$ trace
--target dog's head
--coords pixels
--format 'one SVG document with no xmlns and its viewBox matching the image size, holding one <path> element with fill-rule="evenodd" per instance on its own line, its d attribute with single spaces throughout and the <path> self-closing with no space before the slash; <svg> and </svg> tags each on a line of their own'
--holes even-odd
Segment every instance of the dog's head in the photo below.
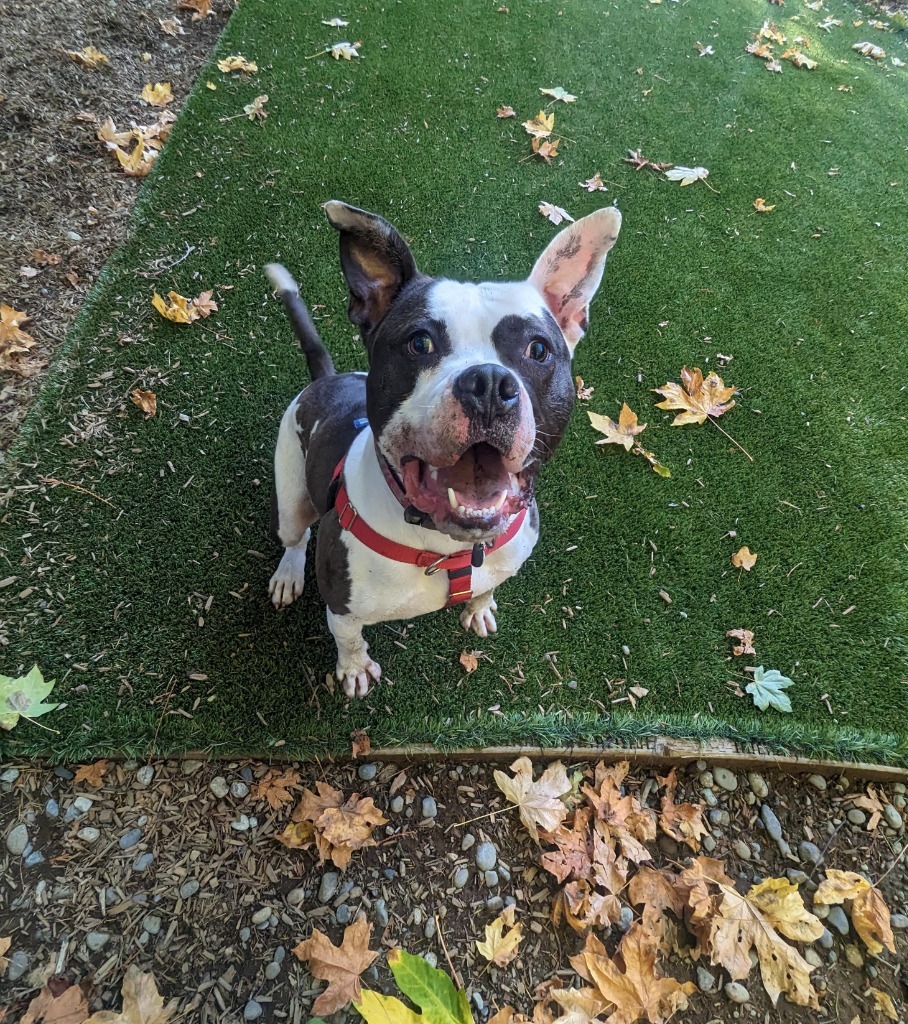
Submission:
<svg viewBox="0 0 908 1024">
<path fill-rule="evenodd" d="M 588 307 L 600 283 L 607 255 L 618 235 L 622 217 L 616 208 L 603 208 L 562 230 L 540 255 L 527 281 L 471 284 L 421 275 L 406 243 L 392 225 L 377 215 L 332 200 L 325 205 L 329 222 L 339 231 L 341 264 L 349 289 L 349 318 L 359 328 L 368 353 L 367 413 L 380 450 L 403 486 L 410 504 L 430 517 L 438 530 L 465 542 L 489 541 L 504 531 L 510 520 L 532 501 L 535 475 L 560 442 L 571 414 L 575 393 L 570 363 L 575 347 L 587 329 Z"/>
</svg>

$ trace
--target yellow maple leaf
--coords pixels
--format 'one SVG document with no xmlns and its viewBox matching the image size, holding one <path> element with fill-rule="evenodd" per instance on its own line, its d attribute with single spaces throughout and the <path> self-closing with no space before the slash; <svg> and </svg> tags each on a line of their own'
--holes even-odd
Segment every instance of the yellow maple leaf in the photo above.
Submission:
<svg viewBox="0 0 908 1024">
<path fill-rule="evenodd" d="M 620 444 L 629 452 L 635 443 L 635 438 L 646 429 L 647 424 L 639 425 L 637 415 L 625 402 L 620 412 L 617 423 L 609 417 L 591 412 L 587 414 L 594 429 L 601 433 L 605 436 L 596 442 L 597 445 L 608 444 Z"/>
<path fill-rule="evenodd" d="M 758 198 L 754 200 L 753 205 L 754 209 L 758 212 L 770 212 L 776 208 L 775 204 L 767 205 L 763 198 Z"/>
<path fill-rule="evenodd" d="M 868 994 L 872 997 L 874 1004 L 874 1008 L 880 1013 L 892 1021 L 899 1022 L 899 1016 L 896 1010 L 893 1000 L 889 994 L 873 987 L 868 987 Z"/>
<path fill-rule="evenodd" d="M 549 765 L 538 780 L 534 780 L 532 764 L 529 758 L 524 756 L 512 763 L 511 770 L 516 774 L 512 777 L 497 769 L 494 773 L 495 782 L 508 800 L 518 808 L 521 819 L 535 842 L 539 845 L 538 824 L 548 831 L 554 831 L 565 817 L 567 809 L 561 798 L 571 792 L 572 786 L 563 764 L 559 761 Z"/>
<path fill-rule="evenodd" d="M 814 895 L 814 903 L 824 905 L 840 904 L 851 899 L 851 919 L 856 931 L 872 954 L 877 957 L 883 950 L 884 946 L 894 953 L 895 947 L 889 910 L 880 891 L 858 873 L 826 868 L 826 878 L 820 885 Z"/>
<path fill-rule="evenodd" d="M 155 291 L 151 305 L 166 319 L 172 322 L 187 324 L 192 322 L 200 316 L 190 305 L 190 300 L 173 291 L 169 291 L 168 296 L 170 300 L 169 304 Z"/>
<path fill-rule="evenodd" d="M 136 388 L 131 392 L 130 397 L 131 401 L 145 413 L 145 420 L 149 419 L 155 416 L 156 412 L 156 394 L 151 391 L 147 391 Z"/>
<path fill-rule="evenodd" d="M 683 410 L 672 422 L 672 426 L 704 423 L 707 418 L 721 416 L 736 404 L 732 397 L 737 389 L 733 386 L 726 386 L 721 378 L 713 371 L 704 379 L 702 372 L 699 368 L 689 369 L 685 366 L 681 370 L 682 386 L 674 382 L 668 382 L 663 387 L 651 390 L 664 397 L 665 401 L 656 404 L 657 408 L 669 410 Z"/>
<path fill-rule="evenodd" d="M 157 152 L 151 151 L 146 151 L 144 140 L 140 132 L 138 133 L 133 150 L 128 153 L 119 148 L 115 148 L 115 154 L 121 166 L 128 176 L 142 177 L 148 174 L 157 157 Z"/>
<path fill-rule="evenodd" d="M 515 905 L 510 905 L 490 924 L 485 926 L 485 940 L 476 942 L 476 949 L 485 959 L 499 967 L 506 967 L 517 955 L 519 946 L 523 936 L 523 924 L 515 924 Z"/>
<path fill-rule="evenodd" d="M 536 138 L 546 138 L 550 136 L 553 130 L 554 126 L 555 117 L 554 113 L 548 114 L 543 110 L 538 113 L 533 119 L 523 122 L 523 126 L 528 133 Z"/>
<path fill-rule="evenodd" d="M 753 887 L 747 892 L 747 899 L 761 910 L 772 926 L 784 936 L 795 941 L 809 943 L 817 941 L 826 929 L 819 918 L 807 911 L 797 885 L 784 878 L 768 878 Z"/>
<path fill-rule="evenodd" d="M 99 140 L 104 142 L 110 149 L 116 149 L 129 143 L 137 137 L 137 132 L 133 129 L 122 132 L 118 132 L 112 119 L 107 117 L 97 131 L 96 136 Z"/>
<path fill-rule="evenodd" d="M 165 1005 L 163 997 L 159 994 L 154 976 L 151 972 L 141 972 L 136 965 L 130 965 L 126 972 L 121 989 L 123 1001 L 122 1011 L 101 1010 L 84 1020 L 84 1024 L 166 1024 L 177 1009 L 179 999 L 174 999 Z M 45 1024 L 52 1019 L 64 1024 L 64 1018 L 46 1015 Z"/>
<path fill-rule="evenodd" d="M 254 73 L 258 71 L 257 65 L 254 61 L 250 61 L 241 55 L 232 55 L 218 61 L 217 64 L 218 69 L 224 73 L 229 73 L 235 71 L 239 71 L 249 73 Z"/>
<path fill-rule="evenodd" d="M 73 61 L 84 67 L 94 70 L 98 70 L 109 63 L 109 58 L 99 50 L 92 46 L 88 46 L 80 51 L 64 51 Z"/>
<path fill-rule="evenodd" d="M 263 94 L 255 97 L 249 104 L 244 105 L 244 111 L 250 120 L 264 120 L 269 115 L 264 109 L 264 105 L 268 100 L 268 94 Z"/>
<path fill-rule="evenodd" d="M 750 571 L 754 565 L 759 555 L 751 552 L 747 546 L 742 546 L 739 550 L 732 554 L 731 559 L 732 563 L 735 567 L 744 569 L 746 571 Z"/>
<path fill-rule="evenodd" d="M 24 311 L 18 311 L 4 303 L 0 303 L 0 355 L 26 351 L 35 345 L 33 337 L 21 329 L 21 325 L 30 320 L 29 315 Z"/>
<path fill-rule="evenodd" d="M 170 83 L 147 83 L 143 88 L 140 98 L 152 106 L 163 107 L 172 102 L 175 98 L 171 89 Z"/>
</svg>

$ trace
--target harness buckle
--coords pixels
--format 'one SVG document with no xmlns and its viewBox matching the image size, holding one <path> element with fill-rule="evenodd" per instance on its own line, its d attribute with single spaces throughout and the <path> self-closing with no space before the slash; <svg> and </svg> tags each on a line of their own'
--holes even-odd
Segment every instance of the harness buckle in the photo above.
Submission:
<svg viewBox="0 0 908 1024">
<path fill-rule="evenodd" d="M 441 570 L 442 566 L 449 556 L 445 555 L 441 555 L 426 567 L 425 572 L 425 576 L 431 576 Z"/>
<path fill-rule="evenodd" d="M 339 523 L 342 529 L 349 530 L 358 517 L 358 513 L 349 500 L 348 500 L 339 514 Z"/>
</svg>

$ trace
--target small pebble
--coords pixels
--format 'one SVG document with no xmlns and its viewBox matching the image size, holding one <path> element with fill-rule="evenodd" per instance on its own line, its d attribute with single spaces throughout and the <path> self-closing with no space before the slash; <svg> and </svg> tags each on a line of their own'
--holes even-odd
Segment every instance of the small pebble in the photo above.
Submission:
<svg viewBox="0 0 908 1024">
<path fill-rule="evenodd" d="M 373 903 L 373 908 L 378 925 L 383 928 L 387 927 L 389 920 L 389 916 L 385 899 L 379 898 Z"/>
<path fill-rule="evenodd" d="M 724 992 L 729 1001 L 738 1004 L 743 1004 L 749 1002 L 750 996 L 747 988 L 738 982 L 731 981 L 724 986 Z"/>
<path fill-rule="evenodd" d="M 493 912 L 497 912 L 503 909 L 504 905 L 504 901 L 500 895 L 495 895 L 486 900 L 486 908 Z"/>
<path fill-rule="evenodd" d="M 904 930 L 908 929 L 908 916 L 900 913 L 895 913 L 891 915 L 890 922 L 892 928 L 896 930 Z"/>
<path fill-rule="evenodd" d="M 397 795 L 391 800 L 390 808 L 391 812 L 397 814 L 404 810 L 404 797 Z"/>
<path fill-rule="evenodd" d="M 303 903 L 306 897 L 306 890 L 302 887 L 296 887 L 288 892 L 286 898 L 287 903 L 292 907 L 296 907 Z"/>
<path fill-rule="evenodd" d="M 263 1015 L 263 1007 L 259 1002 L 254 999 L 249 999 L 243 1010 L 243 1020 L 252 1021 L 256 1020 Z"/>
<path fill-rule="evenodd" d="M 622 906 L 620 913 L 619 920 L 616 925 L 619 931 L 623 933 L 627 931 L 633 923 L 634 919 L 634 914 L 632 909 L 627 906 Z"/>
<path fill-rule="evenodd" d="M 76 834 L 76 837 L 81 840 L 88 843 L 94 843 L 100 838 L 100 831 L 98 828 L 90 826 L 86 826 L 79 829 Z"/>
<path fill-rule="evenodd" d="M 492 888 L 499 886 L 499 877 L 497 871 L 493 870 L 484 871 L 484 880 L 487 887 Z"/>
<path fill-rule="evenodd" d="M 45 805 L 45 814 L 49 817 L 55 818 L 59 816 L 60 810 L 59 805 L 57 800 L 53 798 L 49 798 Z"/>
<path fill-rule="evenodd" d="M 428 952 L 423 954 L 423 958 L 431 967 L 436 968 L 438 963 L 437 955 L 433 952 Z"/>
<path fill-rule="evenodd" d="M 121 836 L 118 842 L 120 849 L 127 850 L 138 844 L 142 838 L 142 831 L 138 828 L 132 828 L 126 832 L 123 836 Z"/>
<path fill-rule="evenodd" d="M 154 767 L 150 765 L 144 765 L 137 770 L 135 778 L 136 784 L 140 786 L 146 786 L 150 785 L 154 777 Z"/>
<path fill-rule="evenodd" d="M 183 775 L 190 776 L 200 769 L 203 765 L 203 761 L 192 759 L 186 759 L 181 762 L 181 770 Z"/>
<path fill-rule="evenodd" d="M 786 871 L 786 875 L 790 883 L 797 885 L 802 885 L 808 882 L 808 875 L 799 869 L 788 868 Z"/>
<path fill-rule="evenodd" d="M 478 990 L 474 990 L 472 994 L 472 999 L 478 1011 L 482 1013 L 485 1008 L 484 1000 L 481 994 Z"/>
<path fill-rule="evenodd" d="M 712 789 L 715 784 L 714 774 L 710 771 L 707 770 L 700 773 L 699 780 L 700 784 L 703 788 Z"/>
<path fill-rule="evenodd" d="M 809 841 L 803 840 L 798 844 L 798 853 L 802 861 L 806 863 L 811 863 L 816 865 L 820 864 L 823 859 L 822 853 L 816 845 Z"/>
<path fill-rule="evenodd" d="M 817 774 L 812 774 L 808 776 L 808 783 L 821 792 L 825 792 L 827 788 L 827 782 L 824 776 Z"/>
<path fill-rule="evenodd" d="M 272 912 L 270 907 L 265 906 L 253 913 L 251 920 L 253 925 L 258 926 L 268 921 Z"/>
<path fill-rule="evenodd" d="M 829 906 L 824 904 L 814 904 L 813 911 L 814 915 L 821 920 L 827 920 L 829 913 Z"/>
<path fill-rule="evenodd" d="M 76 809 L 77 813 L 81 815 L 87 814 L 93 808 L 93 801 L 91 798 L 84 796 L 78 796 L 73 802 L 72 806 Z"/>
<path fill-rule="evenodd" d="M 17 781 L 21 773 L 19 769 L 15 767 L 9 767 L 0 774 L 0 782 L 11 784 Z"/>
<path fill-rule="evenodd" d="M 276 948 L 273 956 L 273 960 L 275 963 L 282 964 L 284 960 L 286 955 L 286 951 L 285 947 L 281 945 Z"/>
<path fill-rule="evenodd" d="M 431 796 L 425 796 L 422 801 L 421 807 L 422 819 L 433 819 L 437 816 L 438 810 L 435 798 Z"/>
<path fill-rule="evenodd" d="M 33 867 L 45 862 L 46 859 L 43 853 L 37 850 L 34 850 L 24 857 L 24 863 L 26 867 Z"/>
<path fill-rule="evenodd" d="M 702 845 L 705 850 L 710 853 L 714 851 L 716 847 L 716 840 L 711 835 L 703 836 Z"/>
<path fill-rule="evenodd" d="M 769 795 L 769 787 L 766 781 L 760 774 L 751 772 L 747 776 L 749 785 L 752 791 L 757 798 L 763 800 Z"/>
<path fill-rule="evenodd" d="M 817 941 L 821 948 L 827 951 L 833 948 L 834 941 L 833 936 L 828 929 L 824 928 L 823 934 L 819 938 Z"/>
<path fill-rule="evenodd" d="M 95 931 L 91 931 L 86 936 L 85 942 L 89 950 L 93 952 L 98 952 L 108 943 L 111 937 L 109 933 Z"/>
<path fill-rule="evenodd" d="M 708 814 L 709 821 L 716 826 L 728 826 L 730 823 L 730 818 L 729 814 L 726 810 L 717 808 L 709 811 Z"/>
<path fill-rule="evenodd" d="M 487 872 L 493 870 L 497 863 L 497 851 L 493 843 L 489 842 L 484 842 L 479 844 L 476 848 L 474 857 L 476 866 L 480 871 Z"/>
<path fill-rule="evenodd" d="M 846 960 L 853 966 L 859 968 L 864 967 L 864 958 L 857 946 L 853 944 L 846 944 L 844 949 Z"/>
<path fill-rule="evenodd" d="M 239 930 L 239 937 L 242 943 L 247 943 L 251 936 L 251 929 L 247 926 L 245 926 Z"/>
<path fill-rule="evenodd" d="M 155 855 L 150 852 L 146 852 L 137 857 L 133 864 L 133 870 L 137 873 L 142 873 L 150 866 L 154 859 Z"/>
<path fill-rule="evenodd" d="M 733 792 L 737 790 L 738 786 L 738 780 L 735 774 L 725 767 L 719 766 L 713 768 L 713 776 L 717 785 L 728 792 Z"/>
<path fill-rule="evenodd" d="M 65 233 L 65 237 L 69 240 L 79 242 L 83 240 L 82 236 L 77 232 L 73 230 L 70 230 Z"/>
<path fill-rule="evenodd" d="M 252 820 L 244 813 L 240 813 L 239 817 L 235 820 L 230 822 L 230 827 L 236 831 L 241 832 L 248 831 L 252 824 Z"/>
<path fill-rule="evenodd" d="M 848 821 L 856 826 L 860 826 L 866 823 L 867 817 L 865 813 L 858 808 L 853 808 L 848 811 L 846 816 Z"/>
<path fill-rule="evenodd" d="M 809 964 L 815 968 L 821 968 L 824 962 L 821 956 L 811 947 L 807 947 L 803 953 L 804 958 Z"/>
<path fill-rule="evenodd" d="M 422 924 L 423 918 L 423 913 L 420 907 L 415 907 L 412 912 L 411 921 L 414 926 L 418 927 Z"/>
<path fill-rule="evenodd" d="M 223 776 L 217 776 L 210 781 L 209 788 L 218 800 L 226 797 L 230 788 L 226 780 Z"/>
<path fill-rule="evenodd" d="M 337 891 L 339 883 L 339 874 L 336 872 L 326 872 L 321 879 L 318 891 L 318 902 L 323 905 L 329 903 L 333 898 Z"/>
<path fill-rule="evenodd" d="M 470 833 L 464 834 L 461 844 L 461 851 L 465 852 L 472 848 L 476 841 L 475 836 Z"/>
<path fill-rule="evenodd" d="M 712 789 L 706 788 L 701 791 L 701 796 L 704 802 L 708 807 L 713 808 L 717 807 L 718 803 L 718 799 Z"/>
<path fill-rule="evenodd" d="M 357 774 L 360 780 L 365 781 L 370 781 L 374 779 L 378 772 L 378 765 L 374 763 L 366 763 L 359 766 Z"/>
<path fill-rule="evenodd" d="M 829 926 L 837 931 L 841 935 L 846 937 L 849 933 L 849 921 L 842 907 L 838 905 L 834 905 L 829 908 L 829 913 L 826 920 Z"/>
<path fill-rule="evenodd" d="M 780 842 L 783 837 L 782 826 L 774 812 L 769 805 L 765 803 L 761 805 L 760 813 L 767 832 L 774 841 Z"/>
<path fill-rule="evenodd" d="M 249 793 L 249 787 L 244 781 L 234 781 L 230 786 L 230 795 L 237 799 L 244 799 Z"/>
<path fill-rule="evenodd" d="M 747 861 L 751 860 L 752 854 L 750 848 L 744 841 L 739 839 L 733 844 L 733 848 L 737 856 L 742 860 Z"/>
<path fill-rule="evenodd" d="M 889 826 L 897 830 L 903 827 L 903 817 L 892 803 L 884 806 L 883 816 Z"/>
<path fill-rule="evenodd" d="M 7 968 L 6 980 L 10 982 L 15 982 L 25 974 L 29 966 L 29 961 L 28 956 L 23 950 L 17 950 L 11 955 L 9 964 Z"/>
<path fill-rule="evenodd" d="M 181 885 L 179 889 L 179 894 L 182 899 L 186 899 L 189 898 L 197 893 L 200 887 L 198 879 L 194 878 L 190 878 Z"/>
<path fill-rule="evenodd" d="M 456 889 L 463 889 L 466 885 L 469 879 L 469 869 L 465 867 L 460 867 L 455 873 L 453 880 L 453 884 Z"/>
<path fill-rule="evenodd" d="M 696 967 L 696 978 L 698 987 L 702 993 L 712 993 L 715 989 L 716 982 L 714 976 L 702 966 Z"/>
<path fill-rule="evenodd" d="M 142 925 L 145 931 L 149 933 L 149 935 L 157 935 L 160 931 L 162 924 L 161 918 L 158 915 L 150 914 L 144 918 Z"/>
<path fill-rule="evenodd" d="M 335 911 L 335 917 L 338 924 L 342 926 L 345 926 L 349 924 L 352 914 L 352 910 L 348 904 L 343 904 Z"/>
<path fill-rule="evenodd" d="M 267 964 L 264 972 L 266 980 L 274 980 L 280 972 L 281 965 L 273 961 Z"/>
<path fill-rule="evenodd" d="M 243 781 L 249 783 L 253 783 L 254 777 L 251 767 L 247 766 L 240 767 L 240 775 Z"/>
</svg>

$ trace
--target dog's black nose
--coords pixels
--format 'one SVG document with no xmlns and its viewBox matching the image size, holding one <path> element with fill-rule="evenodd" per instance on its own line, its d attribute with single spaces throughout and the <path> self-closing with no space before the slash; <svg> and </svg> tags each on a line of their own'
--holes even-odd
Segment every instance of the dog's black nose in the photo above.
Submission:
<svg viewBox="0 0 908 1024">
<path fill-rule="evenodd" d="M 520 389 L 516 378 L 507 368 L 499 364 L 478 364 L 464 371 L 454 381 L 453 392 L 470 418 L 476 418 L 491 424 L 494 420 L 507 414 L 517 407 Z"/>
</svg>

